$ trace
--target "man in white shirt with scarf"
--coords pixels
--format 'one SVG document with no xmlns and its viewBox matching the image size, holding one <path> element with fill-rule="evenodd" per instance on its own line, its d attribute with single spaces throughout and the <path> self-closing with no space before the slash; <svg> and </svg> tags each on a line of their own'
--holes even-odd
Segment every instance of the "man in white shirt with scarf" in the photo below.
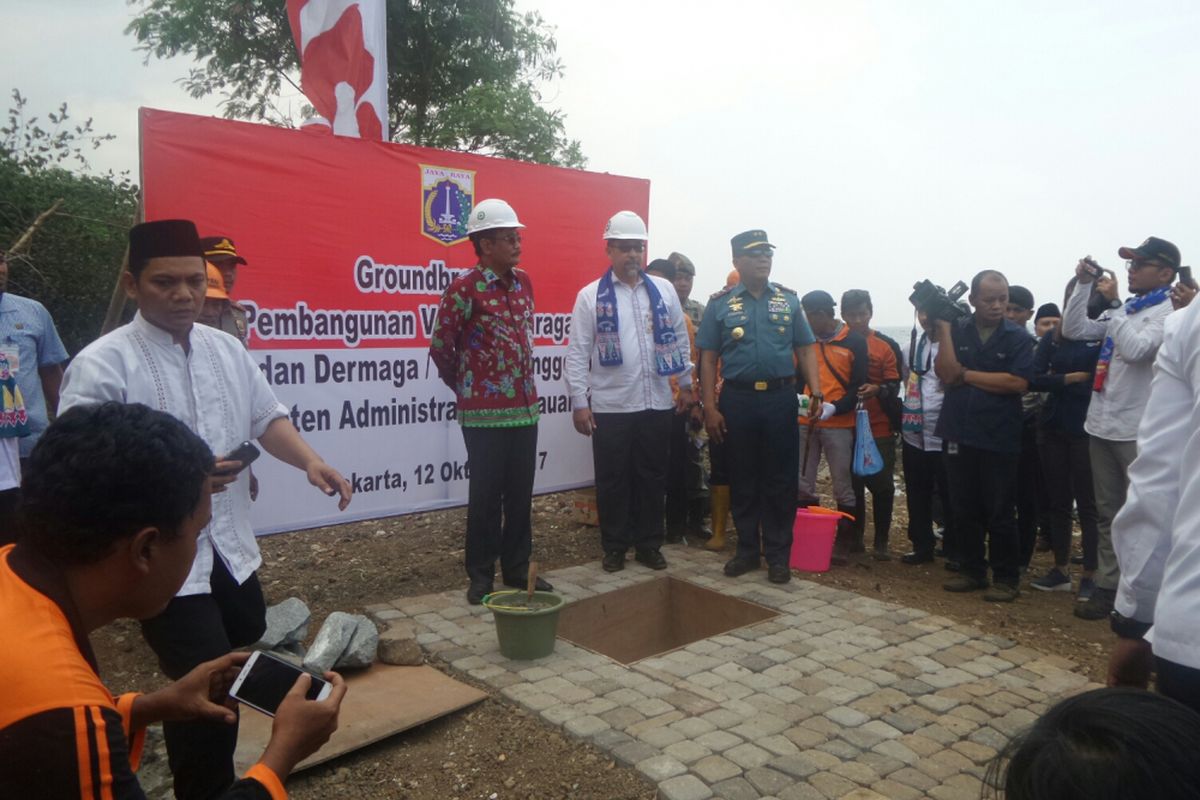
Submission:
<svg viewBox="0 0 1200 800">
<path fill-rule="evenodd" d="M 581 289 L 576 299 L 566 360 L 566 380 L 572 401 L 574 426 L 579 433 L 592 437 L 596 487 L 604 570 L 611 572 L 622 570 L 629 547 L 634 547 L 636 561 L 656 570 L 668 566 L 660 550 L 663 538 L 665 492 L 672 414 L 693 407 L 692 360 L 684 315 L 675 288 L 664 279 L 646 275 L 642 268 L 647 233 L 644 221 L 632 211 L 620 211 L 610 219 L 604 231 L 609 266 L 602 277 Z M 669 377 L 678 376 L 680 394 L 673 400 Z"/>
<path fill-rule="evenodd" d="M 348 482 L 303 441 L 252 358 L 235 337 L 196 323 L 207 291 L 207 272 L 196 227 L 188 220 L 166 220 L 136 225 L 129 234 L 129 270 L 122 276 L 126 292 L 139 306 L 134 320 L 93 342 L 77 355 L 64 376 L 59 412 L 78 406 L 106 402 L 141 403 L 176 417 L 203 439 L 218 456 L 213 475 L 212 520 L 199 536 L 195 560 L 183 587 L 160 615 L 142 621 L 143 634 L 167 676 L 177 680 L 197 665 L 258 641 L 265 628 L 265 605 L 256 570 L 263 561 L 250 524 L 249 481 L 241 463 L 223 458 L 245 441 L 256 440 L 273 456 L 305 472 L 311 484 L 329 495 L 340 495 L 339 509 L 345 509 L 352 497 Z M 200 722 L 166 722 L 164 732 L 178 800 L 218 796 L 233 783 L 237 725 Z"/>
<path fill-rule="evenodd" d="M 1088 601 L 1075 607 L 1075 616 L 1090 620 L 1106 619 L 1112 610 L 1120 575 L 1112 540 L 1112 522 L 1126 501 L 1129 468 L 1137 454 L 1137 431 L 1148 399 L 1155 357 L 1162 342 L 1165 320 L 1172 311 L 1171 286 L 1181 262 L 1179 249 L 1173 243 L 1151 236 L 1136 248 L 1121 247 L 1118 255 L 1127 261 L 1128 286 L 1132 297 L 1122 305 L 1117 299 L 1117 282 L 1107 277 L 1096 278 L 1091 259 L 1081 260 L 1075 269 L 1078 281 L 1064 311 L 1062 327 L 1063 337 L 1074 340 L 1102 340 L 1085 428 L 1091 438 L 1089 449 L 1099 521 L 1098 568 L 1095 574 L 1096 589 Z M 1087 306 L 1094 280 L 1097 291 L 1116 307 L 1092 321 L 1087 317 Z"/>
</svg>

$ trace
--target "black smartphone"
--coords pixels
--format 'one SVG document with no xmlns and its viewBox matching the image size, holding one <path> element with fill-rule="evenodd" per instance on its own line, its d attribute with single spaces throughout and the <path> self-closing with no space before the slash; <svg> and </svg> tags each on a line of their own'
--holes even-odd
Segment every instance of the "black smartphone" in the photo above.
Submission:
<svg viewBox="0 0 1200 800">
<path fill-rule="evenodd" d="M 1192 289 L 1196 289 L 1197 285 L 1192 274 L 1192 270 L 1190 266 L 1180 266 L 1177 270 L 1177 277 L 1179 283 Z"/>
<path fill-rule="evenodd" d="M 250 441 L 243 441 L 238 447 L 228 454 L 220 458 L 221 461 L 236 461 L 241 462 L 241 467 L 235 470 L 226 470 L 219 473 L 225 475 L 236 474 L 256 460 L 260 454 L 260 450 Z"/>
<path fill-rule="evenodd" d="M 243 667 L 229 692 L 233 698 L 272 717 L 303 671 L 299 667 L 263 651 L 254 651 Z M 323 700 L 330 694 L 331 686 L 327 681 L 310 673 L 311 683 L 306 694 L 307 700 Z"/>
<path fill-rule="evenodd" d="M 1084 262 L 1086 271 L 1095 279 L 1098 280 L 1106 275 L 1104 269 L 1089 255 L 1080 260 Z"/>
</svg>

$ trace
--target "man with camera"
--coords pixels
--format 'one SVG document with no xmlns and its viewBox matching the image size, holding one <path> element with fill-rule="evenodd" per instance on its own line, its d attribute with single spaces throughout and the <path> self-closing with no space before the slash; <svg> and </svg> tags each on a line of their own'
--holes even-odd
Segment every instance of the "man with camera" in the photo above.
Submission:
<svg viewBox="0 0 1200 800">
<path fill-rule="evenodd" d="M 1129 467 L 1137 455 L 1137 431 L 1148 401 L 1155 358 L 1162 343 L 1166 317 L 1173 312 L 1172 286 L 1181 263 L 1179 250 L 1172 242 L 1150 236 L 1140 246 L 1119 248 L 1118 255 L 1127 261 L 1128 288 L 1132 298 L 1121 304 L 1115 276 L 1107 275 L 1089 256 L 1076 265 L 1077 283 L 1064 311 L 1063 334 L 1068 339 L 1103 339 L 1084 430 L 1091 436 L 1089 449 L 1099 522 L 1098 568 L 1095 574 L 1096 589 L 1089 601 L 1075 608 L 1075 615 L 1086 620 L 1105 620 L 1112 611 L 1121 572 L 1112 545 L 1112 523 L 1126 500 Z M 1110 306 L 1097 320 L 1089 319 L 1086 312 L 1093 285 Z"/>
<path fill-rule="evenodd" d="M 184 219 L 141 223 L 130 230 L 128 271 L 121 277 L 127 293 L 139 306 L 133 320 L 91 343 L 73 360 L 64 377 L 60 410 L 106 402 L 142 403 L 178 418 L 220 455 L 214 467 L 212 519 L 200 534 L 192 567 L 177 596 L 160 612 L 141 621 L 142 635 L 158 657 L 164 675 L 177 680 L 197 666 L 257 641 L 265 630 L 265 602 L 256 571 L 263 561 L 250 522 L 249 481 L 241 476 L 256 451 L 248 440 L 257 440 L 270 454 L 304 472 L 309 482 L 327 495 L 339 496 L 338 509 L 344 509 L 351 500 L 351 485 L 303 440 L 253 359 L 237 339 L 221 331 L 196 324 L 209 285 L 202 247 L 193 222 Z M 181 800 L 210 798 L 227 789 L 233 781 L 237 726 L 203 721 L 166 721 L 164 731 L 176 795 Z"/>
<path fill-rule="evenodd" d="M 934 371 L 945 386 L 945 397 L 937 432 L 943 441 L 953 522 L 961 545 L 961 573 L 943 584 L 950 593 L 987 590 L 983 599 L 993 602 L 1011 602 L 1019 596 L 1019 543 L 1015 515 L 1017 473 L 1021 444 L 1022 413 L 1021 396 L 1027 389 L 1033 361 L 1033 341 L 1027 331 L 1005 318 L 1010 294 L 1006 277 L 996 270 L 983 270 L 972 279 L 969 301 L 975 313 L 969 314 L 943 296 L 920 307 L 936 319 L 941 341 Z M 995 583 L 989 589 L 988 568 Z"/>
<path fill-rule="evenodd" d="M 139 404 L 107 403 L 65 411 L 47 430 L 30 456 L 23 506 L 26 530 L 18 545 L 0 548 L 0 635 L 7 652 L 0 664 L 0 796 L 18 798 L 107 798 L 123 800 L 145 799 L 135 775 L 147 725 L 166 720 L 202 719 L 236 733 L 236 706 L 227 693 L 248 653 L 226 654 L 197 666 L 178 681 L 152 692 L 113 697 L 100 679 L 89 633 L 120 618 L 144 619 L 163 611 L 188 575 L 202 531 L 211 517 L 213 454 L 206 444 L 177 419 Z M 325 673 L 333 689 L 325 701 L 305 700 L 311 678 L 302 675 L 277 709 L 267 750 L 243 778 L 212 793 L 223 800 L 264 800 L 286 797 L 282 782 L 295 765 L 318 749 L 334 731 L 345 686 L 339 675 Z"/>
</svg>

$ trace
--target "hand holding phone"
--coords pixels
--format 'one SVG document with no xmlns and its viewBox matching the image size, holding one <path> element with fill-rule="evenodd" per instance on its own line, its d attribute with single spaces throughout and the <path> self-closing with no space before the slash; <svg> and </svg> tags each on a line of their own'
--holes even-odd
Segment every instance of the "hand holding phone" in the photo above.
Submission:
<svg viewBox="0 0 1200 800">
<path fill-rule="evenodd" d="M 259 450 L 251 441 L 244 441 L 230 453 L 218 459 L 214 475 L 225 476 L 234 476 L 257 459 L 260 454 Z M 237 462 L 237 466 L 227 467 L 221 467 L 230 462 Z"/>
<path fill-rule="evenodd" d="M 229 696 L 269 716 L 275 716 L 277 709 L 297 683 L 298 679 L 306 675 L 313 679 L 305 695 L 308 700 L 322 700 L 330 696 L 331 688 L 329 681 L 313 676 L 293 664 L 263 651 L 254 651 L 249 657 L 229 690 Z"/>
</svg>

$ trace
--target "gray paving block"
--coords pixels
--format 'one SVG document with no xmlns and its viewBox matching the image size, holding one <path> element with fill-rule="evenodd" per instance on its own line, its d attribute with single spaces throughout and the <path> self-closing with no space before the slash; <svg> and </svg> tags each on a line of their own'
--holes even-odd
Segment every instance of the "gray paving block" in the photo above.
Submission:
<svg viewBox="0 0 1200 800">
<path fill-rule="evenodd" d="M 758 790 L 744 778 L 737 777 L 722 781 L 712 786 L 712 790 L 715 796 L 724 800 L 758 800 L 761 796 Z"/>
<path fill-rule="evenodd" d="M 766 767 L 759 767 L 745 771 L 744 778 L 764 795 L 776 795 L 793 784 L 795 780 L 786 774 Z"/>
<path fill-rule="evenodd" d="M 744 769 L 751 769 L 765 764 L 773 758 L 769 752 L 749 742 L 731 748 L 723 755 Z"/>
<path fill-rule="evenodd" d="M 625 744 L 619 745 L 611 751 L 613 755 L 618 761 L 627 766 L 633 766 L 659 754 L 656 749 L 639 741 L 631 741 Z"/>
<path fill-rule="evenodd" d="M 658 787 L 659 796 L 665 800 L 706 800 L 713 796 L 713 792 L 703 782 L 693 775 L 681 775 L 661 782 Z"/>
<path fill-rule="evenodd" d="M 659 754 L 640 761 L 635 765 L 636 769 L 656 784 L 673 777 L 681 775 L 687 772 L 687 767 L 676 759 L 664 754 Z"/>
<path fill-rule="evenodd" d="M 691 770 L 709 784 L 715 784 L 741 775 L 743 771 L 738 765 L 719 755 L 711 755 L 691 764 Z"/>
</svg>

